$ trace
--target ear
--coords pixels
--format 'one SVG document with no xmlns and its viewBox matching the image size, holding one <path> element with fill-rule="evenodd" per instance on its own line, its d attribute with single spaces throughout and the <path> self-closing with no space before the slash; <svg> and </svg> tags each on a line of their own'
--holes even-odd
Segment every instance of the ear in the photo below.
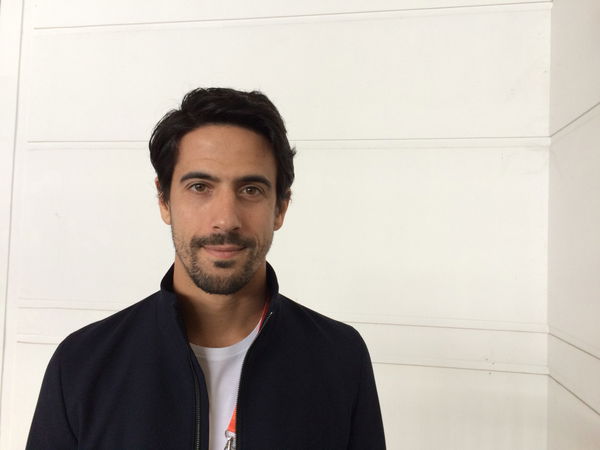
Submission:
<svg viewBox="0 0 600 450">
<path fill-rule="evenodd" d="M 280 202 L 280 204 L 276 206 L 276 213 L 274 221 L 274 231 L 279 230 L 283 226 L 285 215 L 289 206 L 290 198 L 288 197 Z"/>
<path fill-rule="evenodd" d="M 165 200 L 158 178 L 155 178 L 155 185 L 157 189 L 158 197 L 158 201 L 162 220 L 168 225 L 171 225 L 171 220 L 170 209 L 167 201 Z"/>
</svg>

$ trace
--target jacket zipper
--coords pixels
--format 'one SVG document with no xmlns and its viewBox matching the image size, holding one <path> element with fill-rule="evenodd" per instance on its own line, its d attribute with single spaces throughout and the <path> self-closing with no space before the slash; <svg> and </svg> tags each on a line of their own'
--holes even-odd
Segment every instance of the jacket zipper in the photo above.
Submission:
<svg viewBox="0 0 600 450">
<path fill-rule="evenodd" d="M 269 312 L 264 321 L 256 337 L 248 349 L 242 363 L 240 374 L 240 381 L 238 385 L 236 396 L 236 407 L 239 407 L 239 391 L 243 376 L 243 372 L 246 360 L 255 343 L 258 339 L 266 326 L 273 313 L 274 312 Z M 240 428 L 236 426 L 235 443 L 235 450 L 241 450 L 240 441 L 240 435 L 238 429 Z M 240 413 L 239 415 L 239 408 L 237 411 L 237 418 L 236 420 L 239 424 Z M 228 440 L 228 445 L 232 446 L 231 445 Z"/>
<path fill-rule="evenodd" d="M 200 450 L 200 427 L 201 423 L 200 410 L 200 399 L 199 384 L 198 379 L 193 366 L 193 362 L 190 358 L 190 366 L 194 380 L 195 412 L 195 425 L 194 446 L 194 450 Z"/>
</svg>

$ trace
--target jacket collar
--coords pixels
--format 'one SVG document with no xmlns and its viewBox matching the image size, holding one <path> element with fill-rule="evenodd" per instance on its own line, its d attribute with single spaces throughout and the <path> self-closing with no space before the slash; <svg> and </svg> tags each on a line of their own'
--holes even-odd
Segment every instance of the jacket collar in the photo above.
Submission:
<svg viewBox="0 0 600 450">
<path fill-rule="evenodd" d="M 177 297 L 174 291 L 173 284 L 174 265 L 171 266 L 164 276 L 160 284 L 160 295 L 162 302 L 171 308 L 177 309 Z M 266 261 L 266 271 L 267 291 L 268 297 L 270 300 L 270 306 L 269 311 L 272 312 L 278 307 L 279 286 L 275 272 L 272 266 Z"/>
<path fill-rule="evenodd" d="M 172 265 L 163 278 L 161 282 L 161 290 L 157 292 L 155 306 L 156 318 L 156 322 L 167 344 L 171 349 L 174 354 L 178 354 L 182 361 L 190 359 L 190 350 L 183 320 L 179 307 L 176 295 L 173 288 L 173 278 L 174 266 Z M 272 316 L 280 307 L 281 302 L 279 298 L 277 278 L 272 267 L 267 262 L 267 291 L 270 296 L 269 312 L 268 316 Z"/>
</svg>

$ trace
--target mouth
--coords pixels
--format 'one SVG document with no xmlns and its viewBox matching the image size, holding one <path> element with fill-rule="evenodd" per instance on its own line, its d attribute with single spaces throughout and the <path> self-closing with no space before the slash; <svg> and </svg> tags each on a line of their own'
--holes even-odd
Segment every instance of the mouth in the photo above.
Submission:
<svg viewBox="0 0 600 450">
<path fill-rule="evenodd" d="M 219 259 L 229 259 L 234 258 L 240 254 L 244 251 L 246 247 L 233 245 L 206 245 L 201 247 L 210 255 Z"/>
</svg>

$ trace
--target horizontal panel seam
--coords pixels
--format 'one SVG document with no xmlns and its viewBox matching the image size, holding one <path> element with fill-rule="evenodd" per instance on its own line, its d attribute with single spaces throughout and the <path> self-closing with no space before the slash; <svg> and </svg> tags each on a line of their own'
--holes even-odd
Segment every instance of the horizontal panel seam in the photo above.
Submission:
<svg viewBox="0 0 600 450">
<path fill-rule="evenodd" d="M 371 362 L 375 365 L 388 365 L 414 367 L 424 367 L 442 369 L 467 370 L 472 371 L 502 373 L 509 373 L 529 375 L 547 375 L 546 366 L 538 366 L 530 365 L 532 371 L 498 369 L 494 368 L 485 368 L 464 366 L 452 365 L 426 364 L 418 364 L 401 362 L 381 361 L 375 359 Z M 48 336 L 22 335 L 17 335 L 16 343 L 28 345 L 58 345 L 63 339 L 56 336 Z M 515 366 L 528 367 L 526 364 L 514 364 Z M 540 370 L 533 370 L 535 368 Z"/>
<path fill-rule="evenodd" d="M 347 141 L 388 141 L 392 142 L 397 141 L 430 141 L 446 140 L 451 141 L 466 140 L 464 141 L 473 140 L 520 140 L 547 139 L 547 136 L 537 135 L 531 135 L 527 136 L 469 136 L 447 137 L 417 137 L 395 138 L 381 138 L 359 139 L 338 139 L 334 138 L 328 139 L 290 139 L 291 141 L 298 142 L 323 142 L 338 141 L 342 142 Z"/>
<path fill-rule="evenodd" d="M 549 7 L 553 4 L 551 0 L 539 0 L 535 1 L 530 1 L 507 3 L 499 3 L 467 5 L 442 6 L 422 8 L 407 8 L 379 10 L 319 13 L 299 14 L 264 16 L 227 18 L 218 18 L 196 19 L 164 21 L 134 22 L 129 22 L 97 24 L 72 25 L 56 26 L 42 26 L 32 27 L 36 31 L 71 29 L 106 28 L 110 27 L 136 27 L 152 25 L 167 25 L 203 23 L 234 22 L 242 22 L 264 20 L 280 20 L 300 18 L 309 18 L 349 16 L 356 16 L 374 14 L 378 14 L 399 13 L 403 12 L 412 13 L 449 10 L 450 11 L 462 9 L 489 8 L 507 8 L 533 6 L 538 6 Z"/>
<path fill-rule="evenodd" d="M 76 306 L 67 303 L 59 304 L 54 303 L 49 305 L 35 304 L 35 305 L 24 303 L 21 301 L 17 301 L 17 308 L 21 309 L 42 310 L 62 310 L 85 311 L 96 311 L 117 312 L 133 305 L 134 303 L 130 304 L 115 302 L 104 304 L 101 302 L 81 302 L 73 301 L 69 303 L 80 303 L 80 305 Z M 29 301 L 50 302 L 55 302 L 55 300 L 49 299 L 23 299 L 27 302 Z"/>
<path fill-rule="evenodd" d="M 558 139 L 562 136 L 559 135 L 564 135 L 568 134 L 570 128 L 573 128 L 575 124 L 593 113 L 596 109 L 600 107 L 600 101 L 599 101 L 589 108 L 551 134 L 550 137 L 553 140 Z"/>
<path fill-rule="evenodd" d="M 483 372 L 506 373 L 518 374 L 527 375 L 536 375 L 547 376 L 548 374 L 544 372 L 532 372 L 514 371 L 506 370 L 477 368 L 467 367 L 445 366 L 439 365 L 417 364 L 399 363 L 387 362 L 383 362 L 373 361 L 372 363 L 375 365 L 390 365 L 397 366 L 418 367 L 422 367 L 439 369 L 462 370 L 474 371 Z"/>
<path fill-rule="evenodd" d="M 600 357 L 586 350 L 581 348 L 575 344 L 571 342 L 566 339 L 559 336 L 551 332 L 548 333 L 548 334 L 558 340 L 563 342 L 564 343 L 589 356 L 594 358 L 595 359 L 600 361 Z"/>
<path fill-rule="evenodd" d="M 392 144 L 396 143 L 405 145 L 410 143 L 421 144 L 430 142 L 434 144 L 446 141 L 456 145 L 464 141 L 465 144 L 473 145 L 473 142 L 481 141 L 481 147 L 500 141 L 504 145 L 511 146 L 524 145 L 534 147 L 546 147 L 550 145 L 550 139 L 545 136 L 497 136 L 493 137 L 419 137 L 397 138 L 370 138 L 366 139 L 358 138 L 354 139 L 350 138 L 344 139 L 337 138 L 325 139 L 299 139 L 289 138 L 291 144 L 298 145 L 305 143 L 316 144 L 322 143 L 327 144 L 363 143 L 366 145 L 371 145 Z M 26 141 L 26 145 L 29 146 L 28 150 L 38 150 L 55 149 L 51 146 L 66 145 L 112 145 L 129 145 L 133 144 L 146 146 L 149 140 L 115 140 L 107 139 L 105 140 L 32 140 Z M 43 147 L 46 145 L 50 147 Z"/>
<path fill-rule="evenodd" d="M 54 144 L 59 143 L 57 144 L 64 143 L 98 143 L 147 143 L 147 140 L 28 140 L 27 143 L 30 144 Z"/>
<path fill-rule="evenodd" d="M 600 412 L 588 403 L 566 386 L 555 378 L 552 374 L 547 375 L 555 382 L 569 393 L 595 413 L 599 416 L 600 416 Z"/>
<path fill-rule="evenodd" d="M 451 329 L 474 331 L 491 331 L 515 333 L 547 334 L 548 332 L 542 331 L 519 329 L 483 328 L 485 327 L 465 327 L 445 325 L 414 324 L 409 323 L 389 322 L 360 321 L 354 320 L 344 320 L 342 321 L 348 324 L 357 324 L 380 325 L 387 325 L 405 327 L 430 328 Z"/>
<path fill-rule="evenodd" d="M 361 325 L 359 324 L 386 326 L 443 329 L 449 329 L 471 331 L 482 331 L 497 332 L 518 333 L 537 334 L 546 335 L 547 331 L 542 331 L 527 329 L 513 329 L 494 327 L 474 327 L 464 326 L 414 323 L 410 323 L 405 321 L 400 322 L 379 322 L 375 321 L 345 320 L 342 317 L 341 321 L 348 324 L 352 324 Z M 94 311 L 103 311 L 111 313 L 117 312 L 132 305 L 123 303 L 124 304 L 103 305 L 99 303 L 83 304 L 76 306 L 67 304 L 41 305 L 35 305 L 19 302 L 17 302 L 17 308 L 23 310 L 37 310 L 41 311 L 48 310 Z M 463 319 L 432 318 L 435 320 L 465 320 Z M 330 316 L 335 316 L 335 314 L 330 314 Z"/>
<path fill-rule="evenodd" d="M 333 138 L 307 139 L 288 137 L 290 141 L 297 142 L 344 142 L 348 141 L 369 142 L 388 141 L 392 142 L 397 141 L 426 141 L 430 140 L 434 141 L 443 140 L 496 140 L 547 139 L 549 136 L 537 135 L 530 135 L 526 136 L 467 136 L 459 137 L 428 137 L 384 138 Z M 27 144 L 44 144 L 77 143 L 147 143 L 149 140 L 130 139 L 132 140 L 122 139 L 117 139 L 113 140 L 109 139 L 87 140 L 34 140 L 27 140 Z"/>
</svg>

